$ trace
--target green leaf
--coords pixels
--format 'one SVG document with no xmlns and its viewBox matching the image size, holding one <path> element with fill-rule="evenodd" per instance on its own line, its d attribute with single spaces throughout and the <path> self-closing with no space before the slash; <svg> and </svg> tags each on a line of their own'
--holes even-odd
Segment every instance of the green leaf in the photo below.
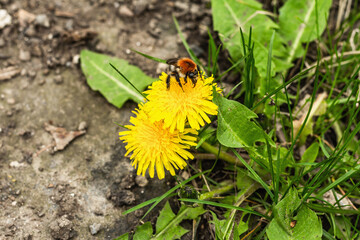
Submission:
<svg viewBox="0 0 360 240">
<path fill-rule="evenodd" d="M 151 224 L 151 222 L 147 222 L 142 225 L 137 227 L 135 233 L 133 237 L 133 240 L 147 240 L 151 239 L 153 231 Z"/>
<path fill-rule="evenodd" d="M 166 202 L 165 206 L 164 207 L 161 211 L 159 216 L 157 220 L 156 227 L 156 232 L 159 232 L 165 228 L 172 219 L 176 216 L 171 209 L 169 202 Z"/>
<path fill-rule="evenodd" d="M 264 141 L 264 135 L 263 130 L 250 120 L 257 117 L 257 115 L 245 106 L 240 103 L 236 101 L 226 99 L 214 91 L 214 101 L 218 106 L 218 120 L 217 137 L 220 143 L 225 146 L 229 147 L 238 148 L 246 146 L 247 147 L 252 147 L 256 141 Z"/>
<path fill-rule="evenodd" d="M 156 234 L 152 239 L 181 239 L 179 238 L 189 231 L 179 225 L 183 220 L 188 219 L 195 219 L 206 211 L 202 207 L 197 207 L 193 208 L 188 206 L 183 205 L 180 209 L 176 216 L 171 209 L 170 204 L 167 202 L 164 207 L 161 211 L 156 224 Z"/>
<path fill-rule="evenodd" d="M 139 91 L 143 91 L 145 87 L 152 83 L 155 79 L 151 78 L 146 75 L 138 68 L 131 65 L 125 60 L 116 58 L 86 50 L 82 50 L 80 55 L 81 61 L 81 68 L 86 77 L 88 85 L 95 91 L 100 91 L 101 93 L 110 103 L 119 108 L 129 99 L 139 102 L 143 101 L 144 97 L 135 89 L 108 64 L 111 63 L 123 74 L 124 74 Z"/>
<path fill-rule="evenodd" d="M 129 233 L 126 233 L 122 235 L 112 240 L 128 240 L 129 238 Z"/>
<path fill-rule="evenodd" d="M 302 163 L 311 163 L 315 162 L 316 159 L 319 151 L 319 143 L 317 142 L 315 142 L 307 148 L 302 157 L 300 161 Z M 310 166 L 308 166 L 304 168 L 304 171 L 306 171 L 310 169 Z"/>
<path fill-rule="evenodd" d="M 238 238 L 238 239 L 240 238 L 236 236 L 239 236 L 244 233 L 248 230 L 248 223 L 241 221 L 240 221 L 237 227 L 235 225 L 234 231 L 234 235 L 237 235 L 233 237 L 235 238 L 233 239 Z"/>
<path fill-rule="evenodd" d="M 232 0 L 211 0 L 212 8 L 214 28 L 218 32 L 222 42 L 229 52 L 234 61 L 239 60 L 244 54 L 242 46 L 242 42 L 239 29 L 241 28 L 244 34 L 244 38 L 247 45 L 248 43 L 250 25 L 252 28 L 252 40 L 255 44 L 254 51 L 255 65 L 261 78 L 265 78 L 267 73 L 268 45 L 269 45 L 274 29 L 279 28 L 266 14 L 270 14 L 260 10 L 262 10 L 262 5 L 258 2 L 254 0 L 244 0 L 240 1 Z M 283 46 L 283 41 L 279 35 L 276 32 L 273 44 L 273 60 L 277 57 L 285 56 L 285 50 Z M 272 76 L 279 71 L 274 61 L 272 61 L 271 66 L 272 66 L 271 73 Z M 281 69 L 286 63 L 281 64 Z M 280 63 L 283 61 L 278 59 Z"/>
<path fill-rule="evenodd" d="M 315 4 L 317 1 L 318 16 L 318 20 L 319 36 L 324 31 L 327 23 L 327 19 L 332 2 L 331 0 L 301 0 L 303 1 L 295 0 L 288 0 L 279 10 L 280 13 L 279 18 L 279 23 L 280 27 L 279 31 L 282 36 L 286 42 L 290 45 L 288 57 L 288 62 L 290 62 L 303 54 L 304 50 L 301 44 L 315 40 L 317 38 L 316 13 L 316 8 Z"/>
<path fill-rule="evenodd" d="M 213 217 L 213 221 L 210 221 L 210 223 L 213 223 L 215 227 L 215 231 L 216 239 L 220 239 L 227 240 L 230 238 L 231 233 L 230 231 L 226 234 L 225 235 L 225 231 L 228 220 L 219 220 L 216 215 L 215 213 L 211 212 L 211 213 Z"/>
<path fill-rule="evenodd" d="M 322 235 L 322 225 L 320 220 L 315 213 L 304 204 L 302 206 L 297 192 L 295 189 L 291 189 L 287 195 L 274 207 L 274 217 L 266 231 L 269 240 L 299 240 L 297 239 L 316 240 L 321 239 Z M 295 226 L 291 225 L 292 222 Z"/>
</svg>

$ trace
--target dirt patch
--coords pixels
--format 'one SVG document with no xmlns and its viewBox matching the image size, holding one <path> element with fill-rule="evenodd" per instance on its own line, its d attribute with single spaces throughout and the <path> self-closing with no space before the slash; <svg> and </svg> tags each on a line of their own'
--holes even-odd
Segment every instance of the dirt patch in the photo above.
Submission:
<svg viewBox="0 0 360 240">
<path fill-rule="evenodd" d="M 81 49 L 89 49 L 123 58 L 140 67 L 148 74 L 155 77 L 162 66 L 131 52 L 132 48 L 156 57 L 165 58 L 187 55 L 177 35 L 172 19 L 172 13 L 177 17 L 184 32 L 197 55 L 204 58 L 207 47 L 201 44 L 207 39 L 206 27 L 211 24 L 210 11 L 206 6 L 210 1 L 144 1 L 140 0 L 128 1 L 84 1 L 42 1 L 36 0 L 24 1 L 0 0 L 0 8 L 6 10 L 12 18 L 11 24 L 0 29 L 0 70 L 11 68 L 17 71 L 0 81 L 0 239 L 111 239 L 136 227 L 145 210 L 141 210 L 126 216 L 120 215 L 124 209 L 164 193 L 170 186 L 170 182 L 137 178 L 128 158 L 124 157 L 124 149 L 116 134 L 121 130 L 114 122 L 127 123 L 135 104 L 129 101 L 121 110 L 112 106 L 98 93 L 89 88 L 79 66 L 79 54 Z M 75 139 L 61 151 L 55 151 L 54 138 L 45 128 L 44 124 L 50 122 L 54 126 L 64 128 L 69 131 L 87 130 L 85 134 Z M 154 220 L 158 208 L 147 219 Z"/>
</svg>

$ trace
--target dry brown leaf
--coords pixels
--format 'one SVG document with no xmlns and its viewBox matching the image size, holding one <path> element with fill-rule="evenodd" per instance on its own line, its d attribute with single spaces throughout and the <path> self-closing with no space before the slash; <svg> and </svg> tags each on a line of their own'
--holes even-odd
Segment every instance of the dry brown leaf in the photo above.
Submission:
<svg viewBox="0 0 360 240">
<path fill-rule="evenodd" d="M 339 207 L 339 204 L 342 209 L 348 210 L 352 209 L 353 203 L 347 197 L 343 198 L 343 195 L 334 191 L 335 192 L 333 193 L 331 189 L 323 194 L 323 199 L 334 206 L 335 207 Z M 340 199 L 341 199 L 338 203 L 336 202 Z M 336 198 L 334 194 L 334 193 L 336 194 Z"/>
<path fill-rule="evenodd" d="M 12 67 L 3 68 L 5 69 L 0 69 L 0 81 L 2 81 L 10 79 L 20 73 L 20 69 L 16 68 L 18 67 L 10 66 Z"/>
<path fill-rule="evenodd" d="M 59 151 L 64 149 L 69 143 L 77 137 L 82 135 L 86 133 L 86 131 L 85 130 L 79 131 L 68 131 L 64 128 L 54 126 L 48 123 L 45 123 L 45 130 L 51 133 L 51 134 L 55 141 L 55 151 Z"/>
</svg>

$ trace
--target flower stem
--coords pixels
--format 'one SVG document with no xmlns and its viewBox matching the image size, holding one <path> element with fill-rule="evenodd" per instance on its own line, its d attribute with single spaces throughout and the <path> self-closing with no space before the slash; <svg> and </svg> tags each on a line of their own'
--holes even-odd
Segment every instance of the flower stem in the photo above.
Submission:
<svg viewBox="0 0 360 240">
<path fill-rule="evenodd" d="M 235 157 L 231 155 L 230 154 L 223 151 L 222 152 L 221 150 L 219 154 L 219 149 L 206 142 L 203 142 L 201 146 L 203 149 L 210 153 L 212 153 L 219 156 L 219 159 L 221 159 L 229 163 L 239 166 L 244 166 L 242 162 L 240 161 Z"/>
</svg>

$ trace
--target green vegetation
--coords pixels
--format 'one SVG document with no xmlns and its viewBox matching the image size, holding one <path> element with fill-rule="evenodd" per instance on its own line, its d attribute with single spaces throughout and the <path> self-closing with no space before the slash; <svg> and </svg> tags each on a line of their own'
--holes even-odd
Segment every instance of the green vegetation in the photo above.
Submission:
<svg viewBox="0 0 360 240">
<path fill-rule="evenodd" d="M 177 224 L 183 221 L 191 221 L 194 236 L 198 232 L 200 219 L 212 219 L 200 222 L 208 229 L 210 224 L 214 226 L 213 236 L 217 239 L 360 239 L 359 212 L 355 205 L 359 204 L 360 194 L 359 188 L 360 176 L 358 161 L 360 152 L 358 139 L 360 127 L 359 120 L 360 43 L 359 32 L 354 31 L 360 20 L 357 5 L 338 29 L 328 29 L 328 18 L 332 0 L 288 0 L 273 13 L 262 9 L 262 5 L 254 0 L 211 0 L 214 26 L 223 44 L 217 46 L 213 36 L 209 33 L 208 65 L 202 67 L 208 75 L 213 74 L 217 80 L 226 82 L 228 74 L 238 74 L 239 78 L 231 90 L 221 95 L 214 91 L 214 101 L 219 107 L 217 118 L 212 119 L 216 126 L 211 124 L 201 129 L 199 135 L 198 153 L 213 152 L 213 166 L 205 169 L 200 159 L 196 168 L 188 166 L 193 177 L 179 183 L 164 195 L 148 201 L 125 212 L 127 214 L 154 202 L 152 208 L 166 198 L 181 202 L 181 208 L 175 214 L 167 202 L 160 213 L 154 232 L 149 222 L 137 227 L 133 235 L 134 239 L 177 239 L 189 231 Z M 199 194 L 177 198 L 176 190 L 191 187 L 191 180 L 197 181 Z M 226 64 L 219 63 L 219 54 L 229 52 L 231 67 L 222 69 Z M 145 79 L 138 75 L 134 78 L 119 62 L 118 68 L 131 80 Z M 187 44 L 185 39 L 181 37 L 189 54 L 196 62 L 200 63 Z M 225 161 L 223 170 L 218 168 L 220 160 Z M 131 234 L 127 233 L 117 239 L 128 239 Z M 181 36 L 178 24 L 175 18 L 175 23 Z M 151 78 L 143 83 L 151 83 Z"/>
</svg>

